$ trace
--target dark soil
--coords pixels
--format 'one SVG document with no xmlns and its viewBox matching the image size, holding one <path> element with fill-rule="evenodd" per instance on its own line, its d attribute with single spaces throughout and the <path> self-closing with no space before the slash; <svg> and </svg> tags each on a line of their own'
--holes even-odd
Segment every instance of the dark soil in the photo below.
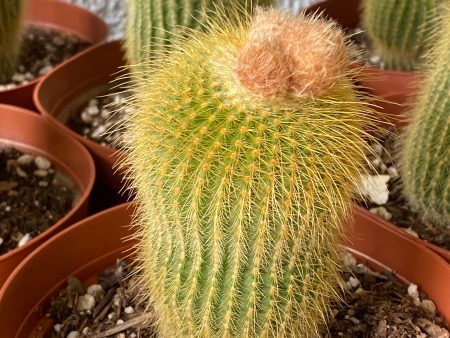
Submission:
<svg viewBox="0 0 450 338">
<path fill-rule="evenodd" d="M 343 302 L 332 304 L 334 317 L 329 324 L 328 332 L 322 336 L 326 338 L 337 337 L 361 338 L 370 337 L 418 337 L 449 338 L 449 334 L 442 319 L 437 316 L 435 305 L 422 294 L 418 292 L 415 285 L 411 285 L 407 288 L 392 276 L 375 272 L 361 264 L 357 264 L 355 258 L 349 254 L 345 254 L 343 259 L 345 267 L 343 289 L 345 290 Z M 71 333 L 75 338 L 77 333 L 84 336 L 95 337 L 147 338 L 156 336 L 151 327 L 152 318 L 151 314 L 146 314 L 143 306 L 138 301 L 138 293 L 134 277 L 130 277 L 130 271 L 120 260 L 117 266 L 109 269 L 99 275 L 98 282 L 101 286 L 95 286 L 85 289 L 78 279 L 71 277 L 66 288 L 53 300 L 48 314 L 54 321 L 53 331 L 46 337 L 51 338 L 65 338 Z M 96 299 L 89 311 L 77 311 L 78 304 L 84 300 L 86 292 Z M 93 293 L 92 288 L 99 290 Z"/>
<path fill-rule="evenodd" d="M 74 35 L 61 32 L 57 30 L 30 25 L 23 34 L 19 63 L 16 72 L 9 83 L 0 84 L 0 90 L 11 89 L 18 85 L 25 84 L 34 79 L 45 74 L 58 64 L 86 48 L 90 46 L 90 43 L 83 41 Z"/>
<path fill-rule="evenodd" d="M 51 338 L 66 338 L 71 333 L 77 337 L 75 332 L 92 337 L 108 337 L 135 338 L 139 337 L 152 338 L 156 336 L 151 326 L 152 319 L 151 314 L 145 313 L 145 309 L 139 301 L 135 277 L 130 276 L 130 270 L 122 261 L 118 261 L 116 267 L 110 268 L 99 274 L 97 284 L 84 288 L 80 281 L 72 276 L 69 280 L 67 287 L 52 302 L 48 315 L 54 319 L 53 331 L 46 337 Z M 90 305 L 86 303 L 86 298 L 96 299 Z M 85 306 L 83 310 L 83 301 Z"/>
<path fill-rule="evenodd" d="M 29 240 L 33 238 L 54 224 L 70 210 L 76 197 L 75 189 L 69 180 L 53 167 L 52 163 L 43 157 L 25 154 L 14 149 L 0 146 L 0 255 L 25 244 Z"/>
<path fill-rule="evenodd" d="M 69 127 L 78 133 L 102 145 L 115 148 L 119 146 L 118 141 L 123 133 L 123 131 L 120 126 L 123 117 L 132 112 L 133 109 L 127 105 L 127 101 L 128 93 L 111 92 L 107 94 L 92 99 L 81 108 L 76 115 L 71 117 L 69 121 Z"/>
<path fill-rule="evenodd" d="M 396 163 L 397 143 L 398 134 L 391 133 L 387 136 L 382 137 L 380 143 L 373 146 L 379 157 L 371 156 L 369 159 L 376 168 L 372 172 L 373 175 L 380 174 L 389 174 L 393 167 L 398 175 L 392 175 L 388 183 L 389 199 L 387 203 L 381 206 L 369 201 L 359 201 L 359 203 L 379 216 L 406 230 L 412 234 L 450 251 L 450 225 L 434 225 L 419 214 L 406 202 L 402 194 L 402 180 Z"/>
<path fill-rule="evenodd" d="M 417 286 L 411 285 L 407 288 L 391 275 L 374 272 L 361 264 L 357 264 L 353 256 L 346 254 L 344 258 L 346 269 L 343 276 L 346 283 L 343 287 L 346 291 L 343 303 L 332 305 L 334 318 L 329 325 L 329 332 L 323 336 L 327 338 L 336 337 L 366 338 L 364 337 L 382 338 L 386 337 L 397 338 L 415 337 L 446 338 L 450 337 L 449 332 L 445 327 L 445 322 L 436 315 L 436 308 L 433 302 L 426 299 L 425 295 L 417 291 Z"/>
</svg>

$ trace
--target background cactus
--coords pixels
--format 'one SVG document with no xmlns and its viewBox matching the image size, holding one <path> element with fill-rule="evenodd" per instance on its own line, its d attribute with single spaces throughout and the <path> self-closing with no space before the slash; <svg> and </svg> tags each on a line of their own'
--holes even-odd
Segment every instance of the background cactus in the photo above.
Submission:
<svg viewBox="0 0 450 338">
<path fill-rule="evenodd" d="M 201 27 L 207 17 L 220 8 L 224 8 L 224 14 L 230 10 L 226 7 L 235 1 L 225 0 L 174 0 L 170 1 L 164 0 L 128 0 L 128 15 L 126 41 L 126 48 L 129 64 L 135 65 L 151 58 L 153 50 L 168 44 L 173 37 L 173 32 L 176 27 L 187 27 L 197 29 Z M 238 0 L 237 2 L 243 6 L 248 10 L 257 5 L 270 5 L 273 0 Z"/>
<path fill-rule="evenodd" d="M 362 0 L 363 7 L 362 22 L 371 43 L 374 52 L 378 54 L 387 69 L 402 70 L 415 70 L 420 66 L 422 54 L 429 49 L 433 43 L 428 37 L 435 23 L 434 16 L 436 8 L 441 4 L 449 0 Z"/>
<path fill-rule="evenodd" d="M 430 68 L 420 94 L 414 107 L 411 123 L 405 131 L 401 156 L 401 164 L 404 187 L 404 193 L 408 201 L 428 218 L 438 224 L 445 224 L 450 225 L 450 98 L 450 7 L 448 3 L 439 11 L 442 15 L 441 25 L 435 32 L 433 40 L 436 44 L 428 58 Z"/>
<path fill-rule="evenodd" d="M 0 1 L 0 83 L 2 83 L 10 81 L 15 69 L 20 50 L 22 12 L 23 6 L 22 0 L 8 0 L 4 1 Z"/>
<path fill-rule="evenodd" d="M 374 128 L 373 113 L 355 90 L 348 65 L 349 49 L 341 31 L 333 24 L 316 18 L 294 17 L 273 11 L 260 12 L 254 19 L 243 19 L 237 24 L 219 22 L 205 27 L 205 32 L 193 32 L 189 39 L 177 39 L 162 63 L 154 61 L 145 80 L 136 85 L 133 103 L 136 112 L 128 116 L 126 138 L 127 158 L 122 165 L 130 168 L 129 176 L 139 203 L 137 235 L 140 242 L 137 252 L 140 279 L 155 309 L 159 333 L 163 337 L 317 337 L 321 325 L 327 319 L 329 300 L 337 297 L 337 286 L 340 279 L 338 240 L 343 233 L 356 183 L 365 171 L 364 159 L 369 131 Z"/>
</svg>

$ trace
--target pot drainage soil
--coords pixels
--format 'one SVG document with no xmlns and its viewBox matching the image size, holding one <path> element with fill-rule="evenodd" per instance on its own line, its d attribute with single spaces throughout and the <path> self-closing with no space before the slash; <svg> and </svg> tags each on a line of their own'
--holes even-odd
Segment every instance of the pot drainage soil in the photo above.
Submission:
<svg viewBox="0 0 450 338">
<path fill-rule="evenodd" d="M 74 35 L 65 33 L 57 30 L 30 25 L 25 31 L 22 38 L 21 49 L 18 66 L 15 73 L 12 77 L 10 83 L 6 83 L 0 84 L 0 91 L 5 90 L 12 89 L 17 86 L 25 84 L 49 72 L 53 67 L 88 47 L 90 43 L 83 41 Z"/>
<path fill-rule="evenodd" d="M 342 303 L 332 304 L 333 318 L 323 338 L 345 337 L 360 338 L 367 337 L 421 337 L 448 338 L 449 334 L 442 319 L 437 316 L 435 304 L 424 297 L 413 283 L 407 288 L 392 276 L 375 272 L 356 262 L 355 258 L 349 254 L 344 254 L 343 261 L 345 266 L 343 287 L 345 295 Z M 53 330 L 46 337 L 51 338 L 72 338 L 85 337 L 98 338 L 103 337 L 138 338 L 156 337 L 151 325 L 153 319 L 150 312 L 146 314 L 143 306 L 138 301 L 138 292 L 135 279 L 122 261 L 118 261 L 117 266 L 106 270 L 98 275 L 98 283 L 85 288 L 78 279 L 70 277 L 66 288 L 52 301 L 48 316 L 53 319 Z"/>
<path fill-rule="evenodd" d="M 102 145 L 115 148 L 118 147 L 118 142 L 122 134 L 121 126 L 121 122 L 124 116 L 132 112 L 134 110 L 127 105 L 127 98 L 131 94 L 120 92 L 111 93 L 92 99 L 73 116 L 69 120 L 69 127 L 78 133 L 89 139 Z"/>
<path fill-rule="evenodd" d="M 76 197 L 74 186 L 64 175 L 54 168 L 52 163 L 47 159 L 41 156 L 36 156 L 20 152 L 12 148 L 0 146 L 0 255 L 18 247 L 22 246 L 55 223 L 71 209 Z"/>
<path fill-rule="evenodd" d="M 381 137 L 380 142 L 372 145 L 374 151 L 377 155 L 369 155 L 369 159 L 374 167 L 370 176 L 368 184 L 370 189 L 379 193 L 369 197 L 366 201 L 357 202 L 378 216 L 404 229 L 411 234 L 450 251 L 450 225 L 434 225 L 422 217 L 409 206 L 402 195 L 402 182 L 396 161 L 396 147 L 398 135 L 392 132 Z"/>
</svg>

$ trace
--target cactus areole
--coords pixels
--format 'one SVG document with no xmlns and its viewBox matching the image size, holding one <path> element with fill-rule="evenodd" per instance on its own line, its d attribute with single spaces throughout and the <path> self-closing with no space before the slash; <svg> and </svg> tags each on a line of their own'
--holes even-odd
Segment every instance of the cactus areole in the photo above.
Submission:
<svg viewBox="0 0 450 338">
<path fill-rule="evenodd" d="M 140 280 L 154 309 L 159 335 L 165 337 L 316 337 L 329 313 L 329 302 L 338 296 L 339 270 L 339 239 L 345 232 L 345 222 L 358 178 L 365 172 L 364 155 L 368 133 L 374 125 L 372 109 L 363 103 L 351 80 L 355 68 L 349 66 L 349 48 L 341 31 L 333 24 L 314 17 L 293 17 L 270 9 L 240 21 L 210 23 L 203 32 L 193 32 L 189 40 L 181 39 L 175 42 L 163 61 L 153 62 L 151 74 L 136 87 L 133 102 L 137 111 L 128 117 L 126 142 L 128 157 L 124 164 L 130 168 L 129 176 L 132 188 L 136 190 L 139 210 L 136 220 L 139 245 L 137 251 Z"/>
</svg>

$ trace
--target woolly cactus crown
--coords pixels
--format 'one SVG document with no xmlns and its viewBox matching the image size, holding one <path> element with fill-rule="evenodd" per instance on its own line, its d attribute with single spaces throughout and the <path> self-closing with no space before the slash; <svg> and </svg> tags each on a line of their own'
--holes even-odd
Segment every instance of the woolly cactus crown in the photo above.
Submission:
<svg viewBox="0 0 450 338">
<path fill-rule="evenodd" d="M 348 64 L 348 47 L 342 33 L 334 24 L 311 17 L 295 17 L 271 10 L 260 12 L 252 19 L 211 22 L 202 32 L 193 32 L 189 39 L 176 40 L 163 61 L 150 60 L 146 78 L 136 84 L 134 100 L 135 112 L 128 117 L 127 158 L 123 165 L 130 168 L 129 176 L 139 203 L 137 235 L 140 243 L 137 252 L 141 283 L 155 309 L 159 334 L 164 337 L 316 337 L 329 312 L 329 300 L 336 298 L 339 279 L 338 239 L 342 235 L 357 181 L 365 171 L 364 154 L 368 133 L 375 125 L 373 112 L 356 90 Z"/>
</svg>

